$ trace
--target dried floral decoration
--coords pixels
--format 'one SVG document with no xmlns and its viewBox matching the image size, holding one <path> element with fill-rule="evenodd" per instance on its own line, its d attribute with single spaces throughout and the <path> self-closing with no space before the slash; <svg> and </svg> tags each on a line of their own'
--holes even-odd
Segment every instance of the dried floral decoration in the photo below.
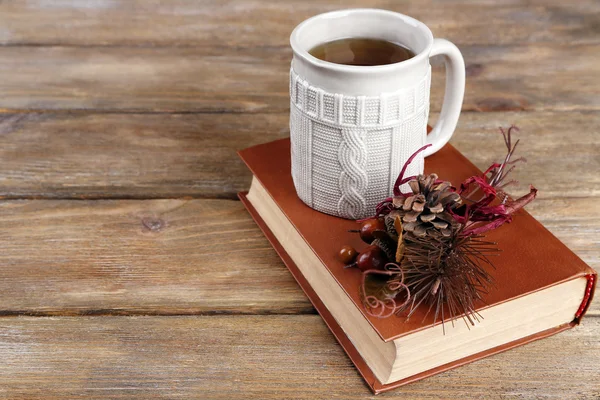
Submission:
<svg viewBox="0 0 600 400">
<path fill-rule="evenodd" d="M 499 253 L 495 243 L 485 240 L 484 233 L 512 220 L 512 215 L 535 198 L 537 191 L 532 185 L 529 193 L 514 201 L 505 191 L 505 187 L 516 181 L 506 179 L 518 163 L 526 160 L 512 157 L 520 140 L 512 141 L 513 132 L 518 130 L 514 125 L 506 130 L 500 128 L 508 152 L 502 162 L 492 164 L 483 174 L 470 177 L 456 188 L 449 182 L 440 180 L 436 174 L 404 177 L 406 170 L 417 154 L 429 147 L 425 146 L 415 152 L 404 165 L 394 186 L 394 195 L 378 204 L 375 217 L 359 221 L 361 228 L 356 231 L 369 246 L 360 253 L 346 245 L 340 252 L 340 259 L 349 267 L 358 267 L 362 272 L 362 281 L 359 289 L 365 309 L 370 315 L 382 318 L 404 314 L 409 319 L 419 307 L 427 307 L 426 316 L 434 312 L 434 323 L 461 316 L 468 325 L 473 325 L 480 319 L 475 308 L 493 282 L 488 270 L 494 267 L 489 257 Z M 399 187 L 407 183 L 412 192 L 403 193 Z"/>
</svg>

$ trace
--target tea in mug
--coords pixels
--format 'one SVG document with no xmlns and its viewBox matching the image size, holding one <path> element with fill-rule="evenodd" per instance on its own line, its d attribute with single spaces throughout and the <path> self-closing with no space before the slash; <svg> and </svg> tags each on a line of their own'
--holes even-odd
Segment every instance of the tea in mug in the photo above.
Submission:
<svg viewBox="0 0 600 400">
<path fill-rule="evenodd" d="M 391 64 L 405 61 L 415 56 L 411 50 L 399 44 L 380 39 L 362 38 L 346 38 L 332 41 L 321 44 L 311 49 L 309 53 L 313 56 L 324 61 L 339 64 L 359 66 L 374 66 Z"/>
</svg>

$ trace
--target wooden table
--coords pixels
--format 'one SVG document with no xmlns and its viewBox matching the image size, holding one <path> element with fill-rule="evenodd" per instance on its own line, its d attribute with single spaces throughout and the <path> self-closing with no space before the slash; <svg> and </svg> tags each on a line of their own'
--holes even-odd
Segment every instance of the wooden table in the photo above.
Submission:
<svg viewBox="0 0 600 400">
<path fill-rule="evenodd" d="M 600 268 L 600 4 L 597 0 L 566 1 L 416 1 L 368 0 L 343 2 L 311 0 L 165 1 L 135 0 L 0 0 L 0 312 L 0 398 L 225 398 L 364 398 L 371 395 L 361 378 L 236 197 L 236 192 L 248 188 L 250 176 L 235 154 L 237 149 L 288 136 L 289 31 L 302 20 L 317 13 L 342 7 L 371 6 L 401 11 L 427 23 L 437 37 L 445 37 L 460 46 L 467 64 L 467 86 L 462 118 L 452 143 L 482 168 L 504 151 L 495 129 L 515 123 L 521 128 L 521 153 L 530 160 L 515 175 L 523 184 L 514 191 L 522 192 L 530 181 L 540 189 L 540 197 L 528 210 L 593 267 Z M 558 335 L 384 394 L 385 398 L 600 399 L 600 301 L 595 301 L 581 326 Z M 439 113 L 443 89 L 443 72 L 439 66 L 433 71 L 432 121 Z"/>
</svg>

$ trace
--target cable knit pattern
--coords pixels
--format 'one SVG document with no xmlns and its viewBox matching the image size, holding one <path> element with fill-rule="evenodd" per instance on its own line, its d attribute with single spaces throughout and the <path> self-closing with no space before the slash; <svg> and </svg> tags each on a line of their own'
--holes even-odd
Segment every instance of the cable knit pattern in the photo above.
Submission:
<svg viewBox="0 0 600 400">
<path fill-rule="evenodd" d="M 298 196 L 309 206 L 319 211 L 346 218 L 357 219 L 372 215 L 377 203 L 390 195 L 396 178 L 406 159 L 425 143 L 429 103 L 430 71 L 412 86 L 376 97 L 352 96 L 326 92 L 301 78 L 292 69 L 290 73 L 290 127 L 292 162 L 292 176 Z M 407 172 L 410 176 L 423 171 L 423 159 L 421 155 L 412 163 Z"/>
<path fill-rule="evenodd" d="M 341 172 L 339 182 L 339 187 L 341 192 L 341 196 L 338 202 L 338 214 L 348 218 L 357 219 L 366 212 L 366 201 L 364 195 L 366 191 L 368 182 L 368 178 L 366 170 L 367 152 L 366 142 L 364 142 L 365 130 L 357 130 L 346 128 L 342 128 L 341 133 L 341 141 L 338 152 L 338 158 L 341 168 Z"/>
</svg>

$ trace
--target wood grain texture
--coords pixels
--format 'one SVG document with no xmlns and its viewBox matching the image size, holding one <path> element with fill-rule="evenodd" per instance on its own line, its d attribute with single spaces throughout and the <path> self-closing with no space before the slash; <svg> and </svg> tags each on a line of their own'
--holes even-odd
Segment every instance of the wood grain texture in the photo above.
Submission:
<svg viewBox="0 0 600 400">
<path fill-rule="evenodd" d="M 89 314 L 187 314 L 314 313 L 309 302 L 240 202 L 229 200 L 168 200 L 72 201 L 32 200 L 0 202 L 0 247 L 4 250 L 0 267 L 0 314 L 70 315 Z M 598 200 L 591 198 L 540 200 L 530 210 L 554 233 L 594 268 L 600 267 L 600 218 L 597 213 L 590 213 Z M 599 314 L 600 305 L 596 300 L 590 314 Z"/>
<path fill-rule="evenodd" d="M 231 115 L 227 114 L 172 115 L 27 113 L 0 115 L 0 196 L 7 198 L 35 197 L 52 198 L 107 198 L 209 197 L 234 198 L 237 192 L 249 188 L 250 173 L 236 155 L 236 150 L 288 136 L 288 116 L 284 114 Z M 479 167 L 485 169 L 491 162 L 504 156 L 503 142 L 497 128 L 514 123 L 521 127 L 519 153 L 527 157 L 529 162 L 518 167 L 513 176 L 522 183 L 513 190 L 517 193 L 527 190 L 529 182 L 539 187 L 541 198 L 600 196 L 600 144 L 596 137 L 600 127 L 600 112 L 503 112 L 499 113 L 463 113 L 452 143 Z M 432 114 L 433 123 L 438 114 Z"/>
<path fill-rule="evenodd" d="M 5 301 L 0 303 L 5 314 L 25 313 L 50 314 L 128 313 L 159 314 L 232 313 L 313 312 L 309 302 L 240 203 L 228 200 L 189 201 L 185 200 L 155 200 L 150 201 L 13 201 L 0 203 L 0 241 L 3 252 L 0 271 L 0 285 L 7 289 L 0 294 Z"/>
<path fill-rule="evenodd" d="M 366 398 L 371 393 L 295 282 L 239 202 L 226 199 L 249 185 L 250 174 L 234 154 L 237 149 L 287 136 L 289 33 L 298 22 L 316 13 L 347 7 L 383 7 L 415 16 L 429 25 L 435 36 L 453 40 L 463 52 L 468 67 L 464 112 L 453 144 L 481 168 L 503 154 L 495 126 L 517 123 L 522 129 L 521 151 L 530 161 L 516 172 L 518 194 L 531 182 L 540 189 L 540 198 L 527 209 L 595 269 L 600 268 L 599 144 L 600 106 L 600 5 L 599 1 L 519 0 L 451 1 L 338 0 L 192 0 L 0 0 L 0 317 L 0 399 L 199 398 L 203 399 Z M 436 399 L 600 399 L 600 302 L 598 297 L 579 328 L 384 394 L 385 398 Z M 444 71 L 434 59 L 432 121 L 441 107 Z M 16 198 L 129 198 L 137 200 L 7 200 Z"/>
<path fill-rule="evenodd" d="M 535 1 L 438 1 L 426 0 L 414 2 L 387 0 L 351 0 L 343 2 L 328 0 L 286 0 L 252 0 L 230 2 L 171 0 L 166 1 L 130 0 L 97 0 L 89 1 L 67 0 L 36 0 L 32 1 L 4 0 L 0 4 L 0 44 L 9 45 L 129 46 L 240 47 L 271 46 L 286 46 L 289 33 L 299 22 L 315 14 L 342 8 L 368 7 L 389 9 L 410 15 L 426 23 L 436 36 L 451 38 L 461 44 L 483 44 L 488 45 L 547 42 L 568 44 L 598 42 L 598 25 L 600 21 L 600 5 L 592 0 L 572 2 L 539 0 Z"/>
<path fill-rule="evenodd" d="M 291 50 L 287 47 L 265 47 L 226 49 L 215 47 L 169 48 L 75 47 L 10 47 L 0 47 L 0 75 L 11 79 L 0 79 L 0 108 L 11 110 L 95 110 L 105 112 L 286 112 L 289 108 L 288 85 Z M 600 64 L 595 56 L 600 48 L 597 44 L 533 44 L 519 45 L 465 45 L 460 47 L 466 61 L 468 74 L 463 110 L 483 111 L 554 110 L 600 110 L 600 82 L 596 78 L 600 73 Z M 432 73 L 431 111 L 440 111 L 443 94 L 444 75 L 438 60 Z"/>
<path fill-rule="evenodd" d="M 43 197 L 145 198 L 150 197 L 223 197 L 234 198 L 237 192 L 249 187 L 250 173 L 236 155 L 236 150 L 289 135 L 288 117 L 259 114 L 250 116 L 225 114 L 179 115 L 162 114 L 156 115 L 96 114 L 92 115 L 52 114 L 0 114 L 0 194 L 5 197 L 20 197 L 24 196 Z"/>
<path fill-rule="evenodd" d="M 353 399 L 374 398 L 318 315 L 299 316 L 127 317 L 25 318 L 4 319 L 0 331 L 0 346 L 4 360 L 0 365 L 0 394 L 3 398 L 54 399 L 186 398 L 203 399 L 293 399 L 334 398 Z M 517 398 L 521 399 L 596 400 L 600 391 L 599 373 L 600 343 L 597 339 L 600 318 L 589 318 L 583 325 L 560 334 L 421 381 L 383 395 L 387 399 L 438 399 L 442 398 L 483 399 Z"/>
</svg>

